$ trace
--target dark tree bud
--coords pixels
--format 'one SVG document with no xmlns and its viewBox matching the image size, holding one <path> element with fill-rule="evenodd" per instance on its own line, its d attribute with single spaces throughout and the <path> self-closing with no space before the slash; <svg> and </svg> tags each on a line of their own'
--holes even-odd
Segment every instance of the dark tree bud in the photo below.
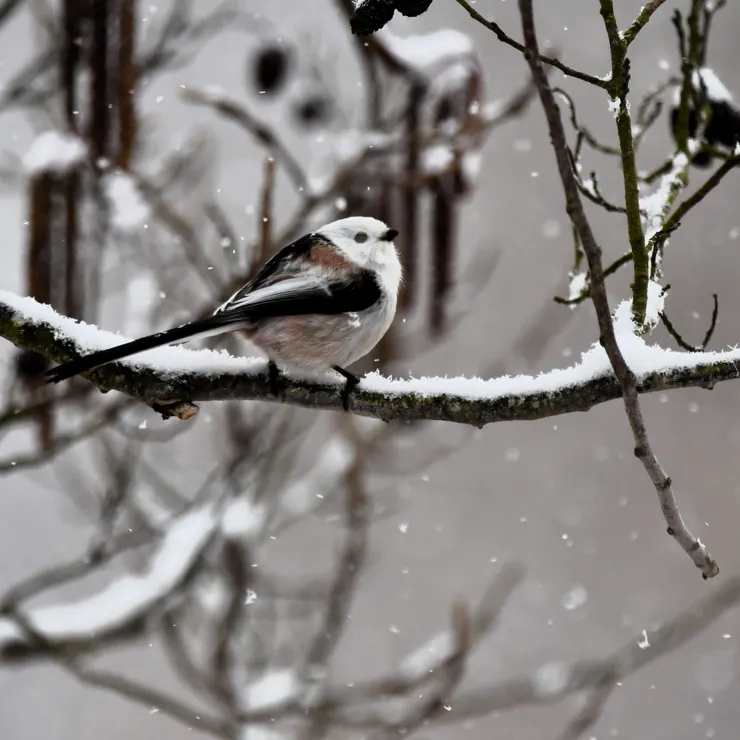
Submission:
<svg viewBox="0 0 740 740">
<path fill-rule="evenodd" d="M 332 113 L 332 107 L 331 100 L 326 96 L 319 94 L 312 94 L 299 101 L 295 106 L 294 110 L 294 114 L 297 120 L 301 125 L 310 127 L 317 126 L 327 123 L 331 117 Z"/>
<path fill-rule="evenodd" d="M 253 74 L 253 85 L 258 93 L 275 94 L 285 84 L 290 64 L 290 53 L 286 47 L 278 45 L 272 45 L 264 47 L 258 51 L 254 59 Z"/>
<path fill-rule="evenodd" d="M 394 5 L 393 0 L 365 0 L 361 4 L 356 7 L 350 20 L 350 27 L 353 34 L 364 36 L 369 35 L 379 30 L 384 26 L 392 19 L 394 12 Z"/>
<path fill-rule="evenodd" d="M 36 352 L 23 350 L 16 357 L 16 372 L 19 377 L 27 380 L 38 378 L 49 366 L 49 362 L 46 357 Z"/>
<path fill-rule="evenodd" d="M 729 102 L 723 101 L 717 103 L 713 102 L 710 104 L 711 118 L 706 129 L 705 136 L 707 141 L 712 144 L 718 144 L 733 149 L 740 140 L 740 110 Z"/>
<path fill-rule="evenodd" d="M 395 9 L 404 16 L 411 17 L 415 17 L 420 15 L 426 11 L 430 7 L 432 0 L 394 0 Z"/>
</svg>

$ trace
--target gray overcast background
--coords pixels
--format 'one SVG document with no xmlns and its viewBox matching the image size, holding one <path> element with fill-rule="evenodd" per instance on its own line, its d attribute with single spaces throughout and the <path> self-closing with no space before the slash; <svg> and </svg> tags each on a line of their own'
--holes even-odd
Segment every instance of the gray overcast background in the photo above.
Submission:
<svg viewBox="0 0 740 740">
<path fill-rule="evenodd" d="M 476 654 L 465 684 L 474 685 L 535 668 L 547 661 L 607 653 L 711 590 L 666 533 L 655 496 L 639 463 L 633 458 L 630 431 L 620 403 L 614 402 L 585 413 L 545 421 L 494 425 L 477 434 L 457 453 L 404 483 L 393 502 L 396 512 L 373 528 L 369 564 L 337 665 L 338 675 L 356 678 L 381 669 L 445 624 L 454 597 L 476 598 L 502 560 L 518 559 L 530 568 L 527 584 L 512 601 L 498 630 Z M 473 316 L 445 348 L 410 365 L 415 374 L 483 373 L 493 360 L 505 359 L 510 370 L 536 371 L 571 363 L 596 338 L 595 322 L 588 306 L 578 311 L 536 365 L 505 353 L 547 296 L 563 290 L 572 251 L 555 166 L 538 105 L 523 119 L 490 137 L 478 189 L 466 211 L 463 241 L 502 250 L 502 259 Z M 740 572 L 740 423 L 740 383 L 724 383 L 712 392 L 690 390 L 644 398 L 644 408 L 656 450 L 674 481 L 687 523 L 710 547 L 725 575 Z M 623 682 L 591 735 L 636 740 L 688 740 L 739 736 L 740 613 L 728 614 L 689 645 Z M 52 667 L 0 671 L 0 740 L 174 739 L 197 734 L 108 694 L 85 689 Z M 740 178 L 732 174 L 671 242 L 665 265 L 672 288 L 667 304 L 673 319 L 696 342 L 703 336 L 714 291 L 720 295 L 720 321 L 712 347 L 740 342 L 740 239 Z M 220 163 L 216 185 L 248 235 L 255 227 L 243 206 L 256 201 L 256 151 L 240 132 L 182 104 L 175 95 L 179 84 L 216 84 L 242 95 L 245 58 L 255 41 L 242 33 L 226 33 L 207 46 L 191 66 L 160 79 L 145 95 L 145 109 L 155 114 L 161 141 L 205 125 L 214 136 Z M 80 550 L 86 532 L 48 473 L 0 480 L 0 587 Z M 541 38 L 559 47 L 566 62 L 600 76 L 608 71 L 608 50 L 596 0 L 541 0 L 535 4 Z M 526 77 L 522 57 L 472 22 L 452 0 L 435 0 L 432 11 L 413 22 L 399 17 L 391 26 L 400 35 L 451 26 L 471 34 L 483 55 L 489 100 L 510 94 Z M 329 0 L 244 0 L 244 5 L 272 16 L 286 33 L 300 33 L 314 47 L 349 54 L 350 44 Z M 567 701 L 555 707 L 522 710 L 419 736 L 542 739 L 552 737 L 574 705 Z M 688 3 L 669 0 L 633 48 L 633 97 L 662 78 L 661 61 L 677 59 L 670 13 Z M 708 62 L 740 95 L 740 7 L 732 1 L 715 25 Z M 0 288 L 20 289 L 23 216 L 19 199 L 6 193 L 1 197 Z M 28 20 L 20 17 L 0 37 L 0 82 L 34 49 Z M 615 138 L 605 95 L 573 83 L 581 119 L 596 131 Z M 166 683 L 173 680 L 156 652 L 145 646 L 117 654 L 114 664 Z M 0 147 L 24 153 L 34 135 L 23 118 L 13 114 L 0 118 Z M 625 230 L 615 217 L 595 217 L 599 238 L 607 255 L 616 256 L 626 249 Z M 519 21 L 514 0 L 478 0 L 476 7 L 519 36 Z M 649 170 L 669 150 L 665 122 L 660 123 L 645 145 L 639 166 Z M 337 83 L 351 96 L 357 79 L 354 67 L 331 61 Z M 643 0 L 616 0 L 621 27 L 637 15 Z M 620 176 L 613 167 L 601 168 L 602 190 L 617 196 Z M 286 554 L 310 569 L 312 542 L 302 541 Z M 574 588 L 587 599 L 574 610 L 562 605 Z M 612 302 L 624 296 L 625 279 L 611 284 Z M 122 328 L 115 315 L 105 315 L 106 329 Z M 295 147 L 322 146 L 290 135 Z M 661 329 L 653 338 L 671 344 Z"/>
</svg>

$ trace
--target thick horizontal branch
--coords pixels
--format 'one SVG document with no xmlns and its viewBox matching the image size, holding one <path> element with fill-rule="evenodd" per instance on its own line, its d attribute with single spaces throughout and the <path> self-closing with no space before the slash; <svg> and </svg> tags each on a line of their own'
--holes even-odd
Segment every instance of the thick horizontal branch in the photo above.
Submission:
<svg viewBox="0 0 740 740">
<path fill-rule="evenodd" d="M 393 380 L 375 373 L 367 375 L 350 398 L 350 408 L 354 414 L 386 420 L 438 420 L 482 426 L 493 422 L 535 420 L 589 409 L 598 404 L 619 398 L 621 393 L 603 349 L 595 344 L 575 366 L 533 376 L 507 376 L 486 380 L 478 378 L 426 378 Z M 159 410 L 164 406 L 193 408 L 188 404 L 200 401 L 249 400 L 277 401 L 271 394 L 264 360 L 234 357 L 224 352 L 168 347 L 147 352 L 124 363 L 110 364 L 86 375 L 102 391 L 117 390 Z M 126 339 L 59 315 L 47 306 L 0 290 L 0 335 L 20 348 L 36 351 L 60 363 L 122 342 Z M 648 345 L 635 335 L 620 335 L 619 342 L 626 361 L 636 375 L 639 393 L 690 387 L 712 388 L 716 383 L 740 377 L 740 349 L 717 352 L 683 353 Z M 316 380 L 287 379 L 279 401 L 296 406 L 324 410 L 341 410 L 343 381 L 339 376 Z"/>
</svg>

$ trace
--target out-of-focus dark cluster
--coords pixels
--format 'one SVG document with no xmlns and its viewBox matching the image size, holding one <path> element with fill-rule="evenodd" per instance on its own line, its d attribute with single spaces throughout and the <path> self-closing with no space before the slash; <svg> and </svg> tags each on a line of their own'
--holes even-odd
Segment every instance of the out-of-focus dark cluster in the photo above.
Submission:
<svg viewBox="0 0 740 740">
<path fill-rule="evenodd" d="M 420 15 L 430 8 L 432 0 L 359 0 L 356 5 L 350 18 L 350 26 L 352 33 L 362 36 L 368 36 L 383 28 L 392 18 L 396 10 L 406 17 L 415 17 Z"/>
</svg>

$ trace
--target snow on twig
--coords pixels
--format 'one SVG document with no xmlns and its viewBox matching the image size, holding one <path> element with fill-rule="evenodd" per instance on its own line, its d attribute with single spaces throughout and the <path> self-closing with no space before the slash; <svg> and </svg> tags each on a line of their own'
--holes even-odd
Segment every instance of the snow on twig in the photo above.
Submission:
<svg viewBox="0 0 740 740">
<path fill-rule="evenodd" d="M 62 174 L 67 172 L 81 162 L 87 154 L 87 148 L 84 142 L 76 136 L 68 133 L 50 130 L 41 134 L 35 139 L 23 160 L 23 165 L 26 172 L 32 176 L 44 172 L 51 172 Z"/>
<path fill-rule="evenodd" d="M 39 635 L 52 644 L 68 644 L 96 640 L 121 631 L 152 610 L 186 580 L 209 541 L 218 523 L 218 506 L 212 502 L 186 512 L 173 521 L 152 555 L 147 569 L 141 574 L 125 574 L 92 596 L 67 603 L 26 609 L 23 620 Z M 27 641 L 26 632 L 13 618 L 0 618 L 0 653 Z"/>
<path fill-rule="evenodd" d="M 621 395 L 604 349 L 595 342 L 574 366 L 533 375 L 502 376 L 488 379 L 473 377 L 431 377 L 396 379 L 372 373 L 365 376 L 351 398 L 352 413 L 384 420 L 396 418 L 452 421 L 480 426 L 497 421 L 537 419 L 583 410 Z M 192 401 L 248 399 L 276 400 L 270 391 L 265 361 L 257 358 L 239 358 L 220 351 L 159 348 L 89 373 L 92 381 L 103 388 L 115 389 L 158 408 L 158 398 L 179 399 L 197 411 Z M 0 335 L 10 339 L 16 346 L 37 351 L 57 360 L 64 360 L 121 343 L 126 339 L 57 314 L 52 308 L 8 292 L 0 291 Z M 693 386 L 710 387 L 717 382 L 739 377 L 740 348 L 709 352 L 680 352 L 648 344 L 645 339 L 628 331 L 615 338 L 641 392 Z M 290 377 L 280 401 L 316 409 L 340 409 L 342 378 L 329 373 L 311 378 Z"/>
</svg>

